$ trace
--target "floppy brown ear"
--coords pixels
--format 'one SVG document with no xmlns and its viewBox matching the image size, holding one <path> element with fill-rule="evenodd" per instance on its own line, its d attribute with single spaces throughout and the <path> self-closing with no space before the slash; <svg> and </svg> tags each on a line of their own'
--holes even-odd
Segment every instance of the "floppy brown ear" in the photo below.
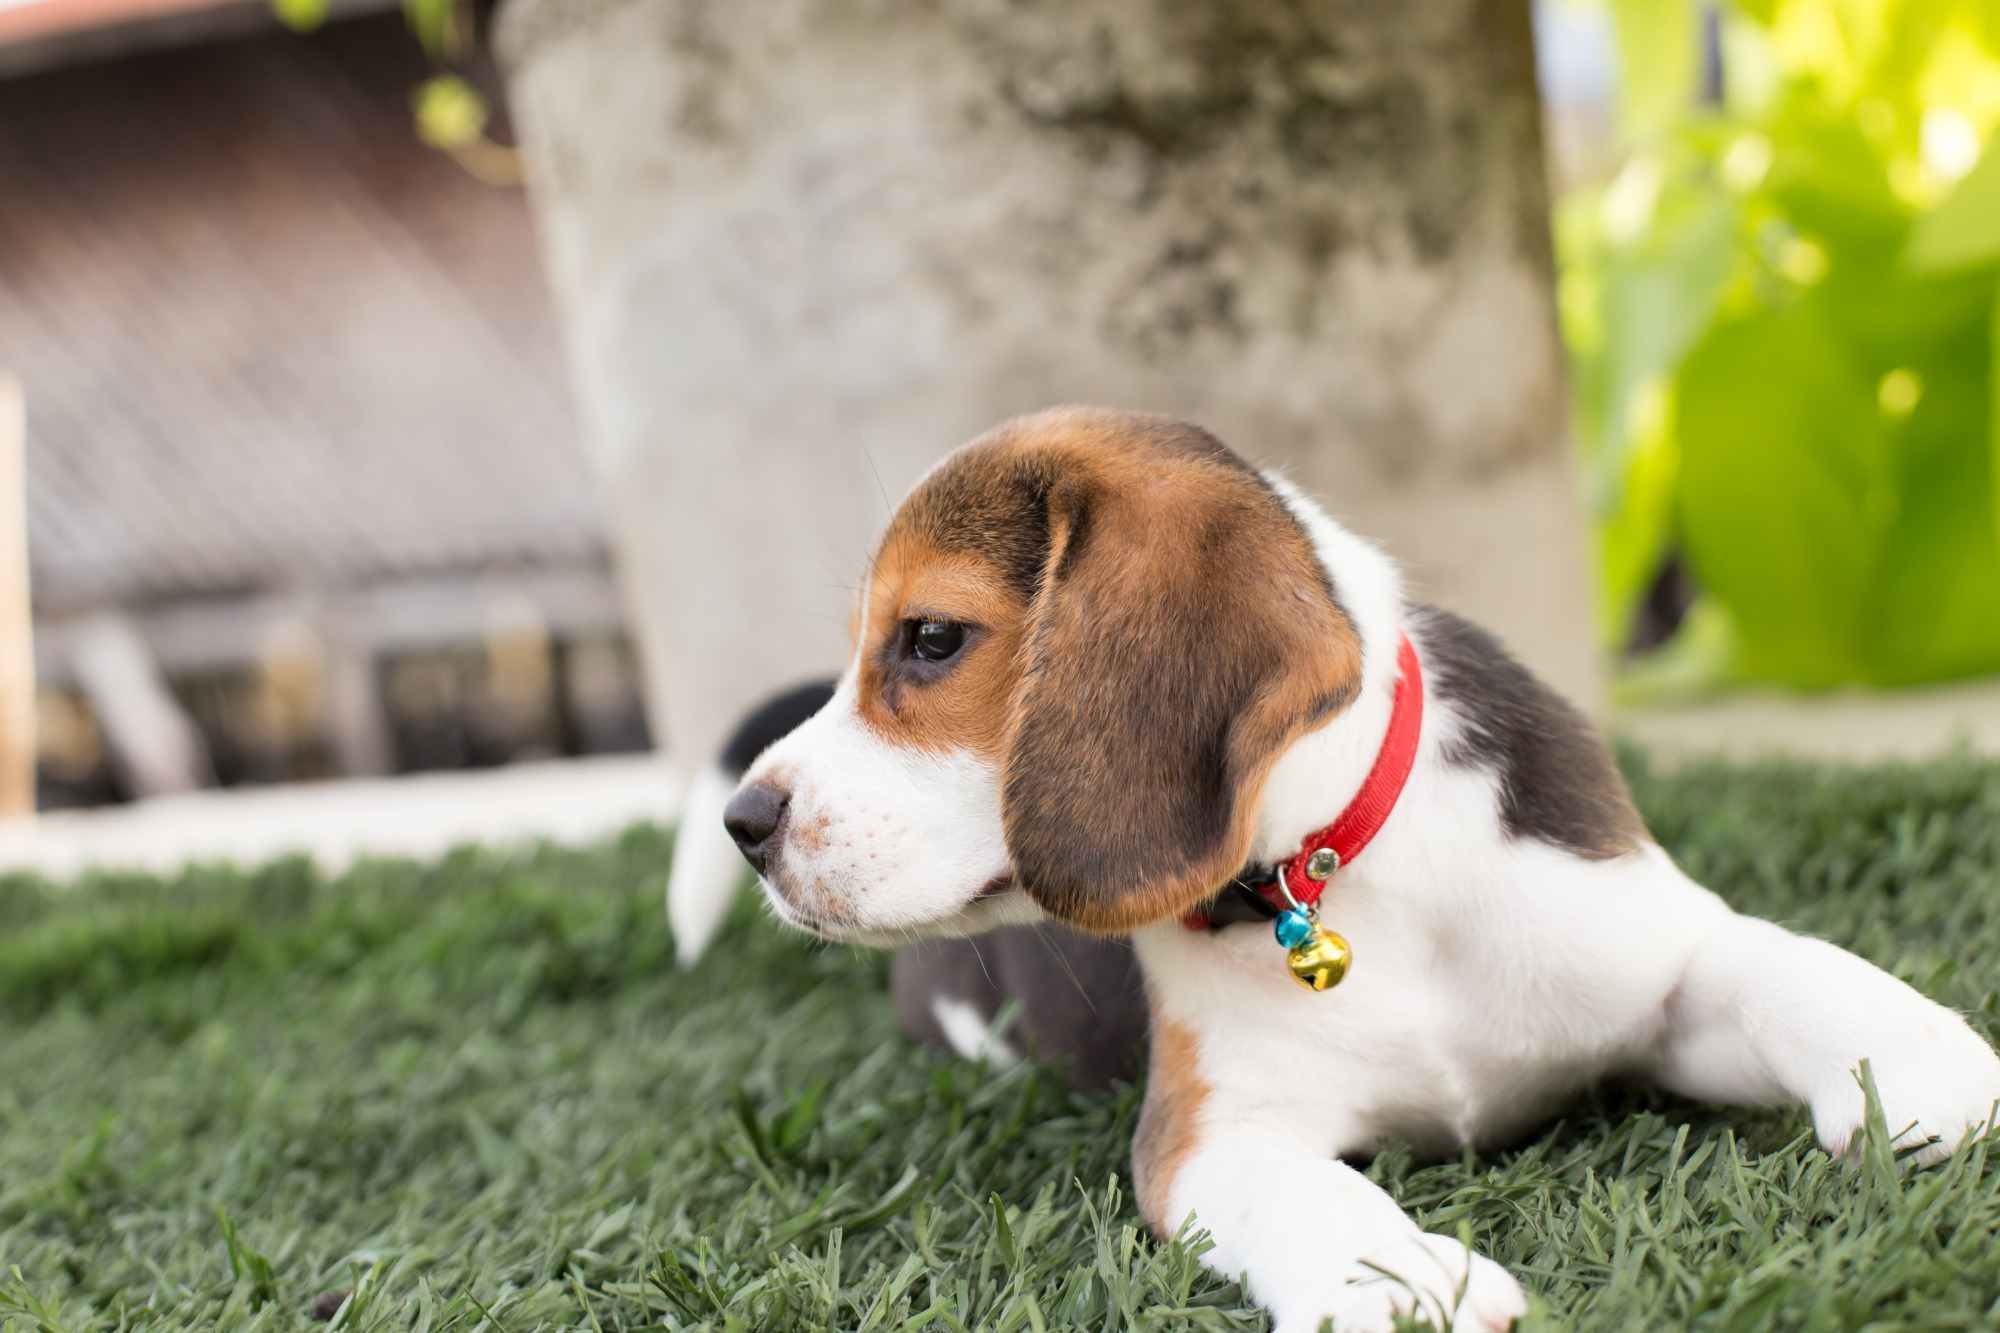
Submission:
<svg viewBox="0 0 2000 1333">
<path fill-rule="evenodd" d="M 1114 931 L 1183 913 L 1221 888 L 1248 858 L 1258 800 L 1270 767 L 1288 743 L 1344 705 L 1360 679 L 1360 643 L 1300 525 L 1262 478 L 1224 452 L 1221 458 L 1081 469 L 1050 486 L 1048 560 L 1029 614 L 1024 667 L 1010 725 L 1003 793 L 1004 830 L 1017 881 L 1052 916 L 1085 929 Z"/>
</svg>

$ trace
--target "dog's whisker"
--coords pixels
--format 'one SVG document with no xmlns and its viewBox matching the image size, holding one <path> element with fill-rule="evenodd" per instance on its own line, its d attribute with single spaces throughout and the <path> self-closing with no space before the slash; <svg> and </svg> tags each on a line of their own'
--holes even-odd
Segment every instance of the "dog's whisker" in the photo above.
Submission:
<svg viewBox="0 0 2000 1333">
<path fill-rule="evenodd" d="M 1077 992 L 1093 1015 L 1098 1014 L 1098 1006 L 1089 991 L 1075 971 L 1071 961 L 1047 934 L 1043 926 L 1038 922 L 1034 929 L 1036 937 L 1056 960 Z"/>
<path fill-rule="evenodd" d="M 987 983 L 996 990 L 1000 989 L 987 964 L 976 937 L 968 937 L 968 943 Z"/>
<path fill-rule="evenodd" d="M 865 440 L 857 441 L 874 479 L 883 505 L 883 512 L 885 517 L 892 513 L 895 507 L 884 483 L 879 469 Z"/>
</svg>

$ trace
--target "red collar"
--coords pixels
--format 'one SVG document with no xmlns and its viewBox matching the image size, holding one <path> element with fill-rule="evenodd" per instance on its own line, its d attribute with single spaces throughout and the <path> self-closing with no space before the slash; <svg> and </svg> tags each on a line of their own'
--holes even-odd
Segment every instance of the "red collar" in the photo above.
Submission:
<svg viewBox="0 0 2000 1333">
<path fill-rule="evenodd" d="M 1353 798 L 1333 822 L 1306 836 L 1295 855 L 1278 866 L 1272 880 L 1253 887 L 1275 908 L 1290 906 L 1279 887 L 1279 878 L 1300 906 L 1309 907 L 1318 901 L 1335 871 L 1351 863 L 1371 841 L 1392 813 L 1412 770 L 1422 730 L 1423 694 L 1420 660 L 1406 634 L 1400 640 L 1398 659 L 1399 673 L 1386 732 L 1371 769 Z M 1206 930 L 1211 924 L 1207 907 L 1195 909 L 1183 918 L 1183 925 L 1192 930 Z M 1331 850 L 1333 857 L 1331 868 L 1321 856 L 1317 868 L 1325 872 L 1315 879 L 1309 870 L 1317 853 Z"/>
</svg>

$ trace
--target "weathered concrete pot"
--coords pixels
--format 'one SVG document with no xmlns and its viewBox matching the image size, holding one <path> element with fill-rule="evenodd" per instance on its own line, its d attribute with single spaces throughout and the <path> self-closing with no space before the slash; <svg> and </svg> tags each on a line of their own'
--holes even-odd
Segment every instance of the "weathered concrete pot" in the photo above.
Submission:
<svg viewBox="0 0 2000 1333">
<path fill-rule="evenodd" d="M 1402 558 L 1415 594 L 1475 615 L 1564 690 L 1597 699 L 1582 522 L 1567 442 L 1527 0 L 1295 4 L 1285 0 L 755 0 L 510 0 L 500 33 L 537 208 L 592 442 L 612 499 L 657 722 L 684 762 L 708 753 L 742 705 L 777 684 L 842 662 L 851 589 L 889 504 L 945 449 L 1009 414 L 1071 400 L 1148 408 L 1196 417 L 1249 457 L 1276 464 Z"/>
</svg>

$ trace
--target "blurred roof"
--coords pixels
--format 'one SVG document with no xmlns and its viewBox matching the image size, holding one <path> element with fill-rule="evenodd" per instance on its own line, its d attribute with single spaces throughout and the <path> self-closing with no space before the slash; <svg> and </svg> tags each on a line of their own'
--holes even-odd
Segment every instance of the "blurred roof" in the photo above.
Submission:
<svg viewBox="0 0 2000 1333">
<path fill-rule="evenodd" d="M 0 42 L 11 42 L 89 27 L 96 27 L 177 12 L 221 8 L 223 0 L 0 0 Z"/>
<path fill-rule="evenodd" d="M 0 357 L 27 390 L 30 553 L 38 611 L 52 613 L 206 593 L 351 584 L 418 571 L 601 559 L 599 498 L 580 451 L 523 196 L 479 183 L 415 140 L 407 104 L 423 58 L 393 15 L 335 25 L 310 40 L 279 33 L 0 82 L 0 171 L 11 201 L 0 213 Z"/>
<path fill-rule="evenodd" d="M 0 77 L 81 60 L 96 59 L 154 46 L 173 45 L 270 28 L 277 22 L 271 0 L 0 0 Z M 330 0 L 329 13 L 340 15 L 390 8 L 399 0 Z"/>
</svg>

